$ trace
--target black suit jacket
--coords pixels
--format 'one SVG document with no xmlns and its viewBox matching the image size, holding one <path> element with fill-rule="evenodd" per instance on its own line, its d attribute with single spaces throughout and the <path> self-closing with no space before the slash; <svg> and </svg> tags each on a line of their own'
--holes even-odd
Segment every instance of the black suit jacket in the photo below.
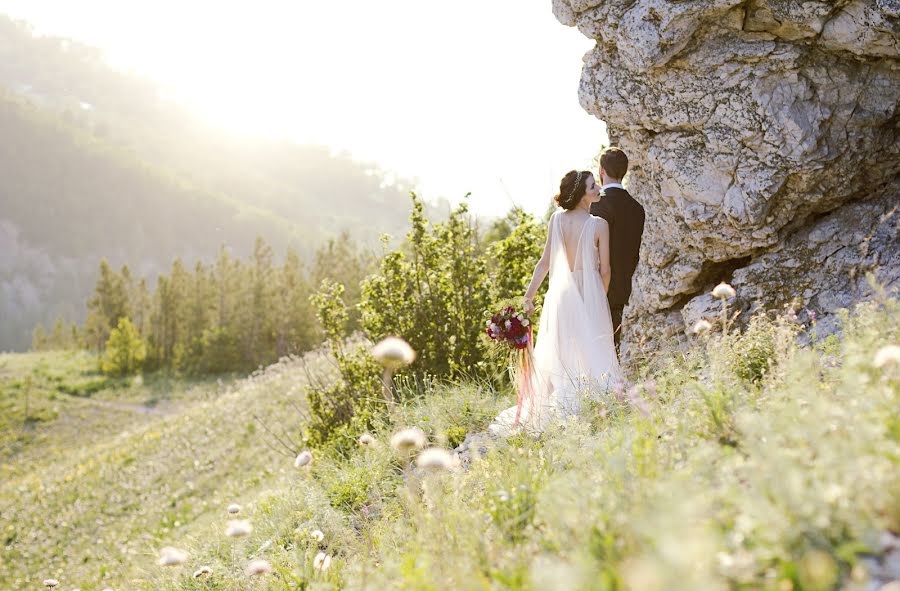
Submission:
<svg viewBox="0 0 900 591">
<path fill-rule="evenodd" d="M 632 290 L 632 278 L 639 260 L 639 253 L 645 218 L 644 208 L 625 190 L 610 186 L 601 195 L 601 200 L 591 205 L 591 214 L 606 219 L 610 227 L 610 244 L 611 280 L 607 296 L 611 309 L 621 309 L 627 304 Z"/>
</svg>

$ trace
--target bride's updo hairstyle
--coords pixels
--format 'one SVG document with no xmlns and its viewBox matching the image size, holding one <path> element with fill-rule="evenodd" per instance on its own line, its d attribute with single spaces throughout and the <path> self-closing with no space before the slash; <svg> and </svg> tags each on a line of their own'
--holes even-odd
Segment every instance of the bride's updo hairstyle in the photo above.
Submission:
<svg viewBox="0 0 900 591">
<path fill-rule="evenodd" d="M 559 206 L 567 210 L 572 210 L 577 206 L 586 191 L 586 183 L 588 178 L 592 173 L 585 171 L 580 171 L 572 170 L 567 173 L 560 182 L 560 193 L 554 197 L 554 202 Z"/>
</svg>

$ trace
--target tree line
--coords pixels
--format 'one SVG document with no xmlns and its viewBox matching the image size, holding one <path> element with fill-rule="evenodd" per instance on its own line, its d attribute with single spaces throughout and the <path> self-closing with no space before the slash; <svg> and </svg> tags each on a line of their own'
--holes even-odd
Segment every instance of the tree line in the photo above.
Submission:
<svg viewBox="0 0 900 591">
<path fill-rule="evenodd" d="M 135 277 L 127 265 L 116 271 L 105 259 L 100 262 L 97 283 L 88 304 L 88 315 L 82 327 L 59 319 L 49 331 L 40 323 L 33 331 L 33 349 L 84 348 L 98 353 L 104 373 L 120 375 L 139 371 L 171 370 L 191 374 L 210 374 L 251 371 L 286 356 L 314 349 L 323 338 L 310 297 L 325 279 L 347 285 L 347 299 L 358 298 L 360 282 L 374 264 L 374 257 L 360 247 L 345 233 L 318 249 L 312 262 L 306 265 L 295 250 L 288 249 L 283 261 L 276 263 L 273 249 L 261 238 L 257 239 L 251 255 L 242 261 L 222 246 L 214 263 L 198 262 L 191 267 L 176 257 L 168 273 L 159 275 L 152 289 L 145 278 Z M 348 328 L 352 330 L 359 318 L 348 318 Z"/>
</svg>

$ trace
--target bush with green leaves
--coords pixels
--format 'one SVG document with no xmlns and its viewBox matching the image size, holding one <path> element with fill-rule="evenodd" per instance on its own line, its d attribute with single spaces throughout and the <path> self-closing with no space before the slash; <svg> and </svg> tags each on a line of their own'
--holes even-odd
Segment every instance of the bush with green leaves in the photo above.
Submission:
<svg viewBox="0 0 900 591">
<path fill-rule="evenodd" d="M 316 384 L 306 388 L 308 415 L 305 426 L 306 437 L 312 446 L 320 448 L 329 447 L 340 453 L 345 453 L 355 445 L 356 437 L 370 427 L 373 417 L 384 410 L 382 372 L 364 344 L 348 344 L 345 333 L 348 320 L 348 309 L 343 299 L 344 287 L 326 279 L 312 299 L 317 311 L 317 317 L 323 329 L 327 345 L 336 363 L 340 377 L 330 385 Z"/>
<path fill-rule="evenodd" d="M 432 223 L 425 217 L 423 203 L 413 194 L 410 231 L 402 248 L 385 253 L 376 272 L 363 282 L 358 308 L 364 341 L 374 343 L 388 336 L 399 336 L 408 341 L 417 354 L 415 364 L 394 378 L 397 382 L 409 377 L 420 386 L 432 378 L 450 378 L 464 376 L 493 379 L 506 377 L 505 372 L 498 372 L 487 339 L 483 336 L 485 313 L 500 303 L 523 295 L 544 243 L 544 229 L 531 216 L 520 211 L 511 214 L 515 227 L 495 243 L 485 244 L 463 201 L 442 223 Z M 326 281 L 314 299 L 319 319 L 341 375 L 339 383 L 323 388 L 310 388 L 308 438 L 315 445 L 353 442 L 351 435 L 371 423 L 371 414 L 381 405 L 382 393 L 381 373 L 363 346 L 350 349 L 343 343 L 348 337 L 348 320 L 351 311 L 343 303 L 343 286 Z M 466 436 L 465 425 L 458 425 L 451 438 L 457 442 Z M 408 396 L 422 393 L 421 386 L 396 390 Z M 354 429 L 346 429 L 354 421 Z"/>
<path fill-rule="evenodd" d="M 118 326 L 111 331 L 101 363 L 101 370 L 108 375 L 119 376 L 130 375 L 138 372 L 142 368 L 146 355 L 146 349 L 143 341 L 137 330 L 129 319 L 123 316 L 119 319 Z"/>
</svg>

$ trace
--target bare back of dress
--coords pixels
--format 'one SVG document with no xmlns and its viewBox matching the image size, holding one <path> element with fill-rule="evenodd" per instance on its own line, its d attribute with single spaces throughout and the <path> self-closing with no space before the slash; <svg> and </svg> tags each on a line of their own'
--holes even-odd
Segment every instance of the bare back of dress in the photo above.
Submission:
<svg viewBox="0 0 900 591">
<path fill-rule="evenodd" d="M 521 426 L 527 430 L 542 432 L 551 420 L 577 414 L 585 397 L 597 397 L 621 385 L 622 377 L 614 345 L 612 322 L 608 302 L 599 271 L 599 256 L 595 240 L 597 225 L 604 222 L 589 215 L 581 226 L 563 227 L 562 218 L 567 212 L 556 212 L 551 219 L 549 233 L 551 259 L 548 291 L 544 300 L 534 352 L 533 399 L 525 402 L 520 419 Z M 514 423 L 516 406 L 502 413 L 491 427 L 502 433 Z M 580 231 L 577 243 L 575 253 L 567 253 L 565 232 Z"/>
</svg>

